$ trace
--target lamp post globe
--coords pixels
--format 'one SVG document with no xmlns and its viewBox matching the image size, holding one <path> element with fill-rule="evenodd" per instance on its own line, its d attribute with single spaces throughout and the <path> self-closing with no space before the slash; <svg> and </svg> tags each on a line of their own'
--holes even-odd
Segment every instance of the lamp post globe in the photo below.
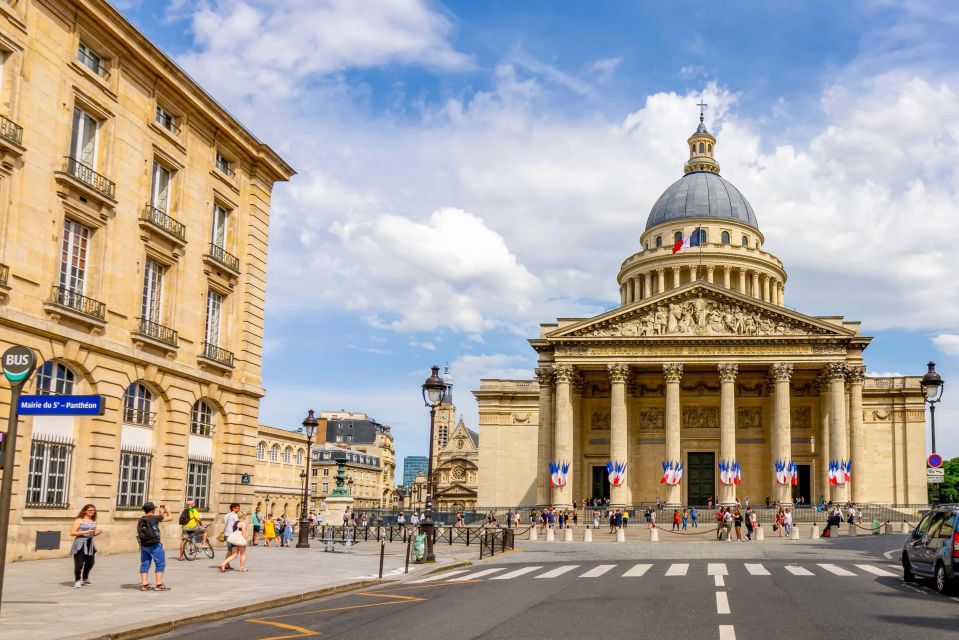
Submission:
<svg viewBox="0 0 959 640">
<path fill-rule="evenodd" d="M 431 375 L 423 382 L 422 391 L 424 402 L 430 411 L 429 451 L 426 484 L 426 502 L 424 516 L 420 524 L 420 532 L 425 535 L 425 547 L 424 562 L 436 562 L 433 548 L 434 528 L 432 516 L 433 481 L 434 433 L 436 408 L 444 402 L 447 392 L 447 386 L 444 380 L 439 376 L 439 366 L 435 365 L 431 369 Z"/>
<path fill-rule="evenodd" d="M 303 493 L 299 527 L 299 533 L 296 548 L 310 548 L 309 542 L 308 493 L 308 484 L 311 460 L 312 456 L 312 440 L 316 432 L 319 422 L 315 417 L 314 410 L 310 409 L 307 416 L 302 422 L 302 426 L 307 438 L 307 445 L 306 468 L 301 474 L 303 481 Z"/>
</svg>

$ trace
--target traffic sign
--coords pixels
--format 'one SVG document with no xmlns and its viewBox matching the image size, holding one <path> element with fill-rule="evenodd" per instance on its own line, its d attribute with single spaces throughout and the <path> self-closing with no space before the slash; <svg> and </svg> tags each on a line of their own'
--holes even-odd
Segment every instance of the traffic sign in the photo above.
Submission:
<svg viewBox="0 0 959 640">
<path fill-rule="evenodd" d="M 18 411 L 20 415 L 103 415 L 105 407 L 104 396 L 96 395 L 74 395 L 66 396 L 44 395 L 26 395 L 20 397 L 18 403 Z"/>
<path fill-rule="evenodd" d="M 927 482 L 933 484 L 939 484 L 944 482 L 944 470 L 936 468 L 928 468 L 927 471 Z"/>
<path fill-rule="evenodd" d="M 2 357 L 2 369 L 4 374 L 10 382 L 15 384 L 24 382 L 29 376 L 36 366 L 36 356 L 32 349 L 21 346 L 13 346 L 6 350 Z"/>
<path fill-rule="evenodd" d="M 927 465 L 929 468 L 933 468 L 937 469 L 941 467 L 943 463 L 942 456 L 936 453 L 930 454 L 927 459 Z"/>
</svg>

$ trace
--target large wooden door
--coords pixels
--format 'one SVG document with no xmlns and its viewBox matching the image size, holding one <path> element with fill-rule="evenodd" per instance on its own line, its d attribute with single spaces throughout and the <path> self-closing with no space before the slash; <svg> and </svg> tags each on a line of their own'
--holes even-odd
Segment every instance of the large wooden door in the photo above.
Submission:
<svg viewBox="0 0 959 640">
<path fill-rule="evenodd" d="M 610 498 L 610 487 L 607 470 L 605 466 L 592 466 L 592 489 L 591 498 Z"/>
<path fill-rule="evenodd" d="M 688 452 L 684 477 L 684 481 L 687 485 L 687 505 L 706 506 L 708 498 L 715 495 L 715 454 L 711 452 Z"/>
</svg>

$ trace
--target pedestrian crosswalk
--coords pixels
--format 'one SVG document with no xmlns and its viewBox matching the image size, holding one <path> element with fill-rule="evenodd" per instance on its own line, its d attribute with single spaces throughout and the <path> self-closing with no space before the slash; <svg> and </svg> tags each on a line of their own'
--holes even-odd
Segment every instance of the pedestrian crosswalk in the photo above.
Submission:
<svg viewBox="0 0 959 640">
<path fill-rule="evenodd" d="M 699 564 L 684 562 L 650 562 L 642 563 L 582 565 L 578 564 L 562 565 L 547 569 L 543 565 L 524 566 L 516 568 L 511 565 L 473 569 L 460 569 L 444 572 L 413 580 L 410 584 L 445 582 L 455 583 L 486 579 L 493 580 L 512 580 L 520 578 L 555 579 L 564 576 L 575 579 L 609 577 L 632 578 L 681 577 L 701 575 L 715 576 L 718 585 L 728 578 L 735 579 L 739 576 L 766 577 L 774 579 L 778 576 L 795 577 L 821 576 L 838 577 L 900 577 L 893 570 L 865 563 L 842 565 L 832 563 L 788 564 L 754 562 L 732 563 L 714 562 Z"/>
</svg>

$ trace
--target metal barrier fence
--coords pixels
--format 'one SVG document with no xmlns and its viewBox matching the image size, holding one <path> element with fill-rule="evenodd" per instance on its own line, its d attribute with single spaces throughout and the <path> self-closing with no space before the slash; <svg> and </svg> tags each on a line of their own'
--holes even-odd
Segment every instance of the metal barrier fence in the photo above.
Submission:
<svg viewBox="0 0 959 640">
<path fill-rule="evenodd" d="M 494 529 L 486 528 L 481 531 L 480 542 L 480 560 L 487 556 L 493 556 L 498 551 L 502 553 L 508 549 L 512 550 L 515 549 L 515 539 L 514 532 L 509 529 Z"/>
</svg>

